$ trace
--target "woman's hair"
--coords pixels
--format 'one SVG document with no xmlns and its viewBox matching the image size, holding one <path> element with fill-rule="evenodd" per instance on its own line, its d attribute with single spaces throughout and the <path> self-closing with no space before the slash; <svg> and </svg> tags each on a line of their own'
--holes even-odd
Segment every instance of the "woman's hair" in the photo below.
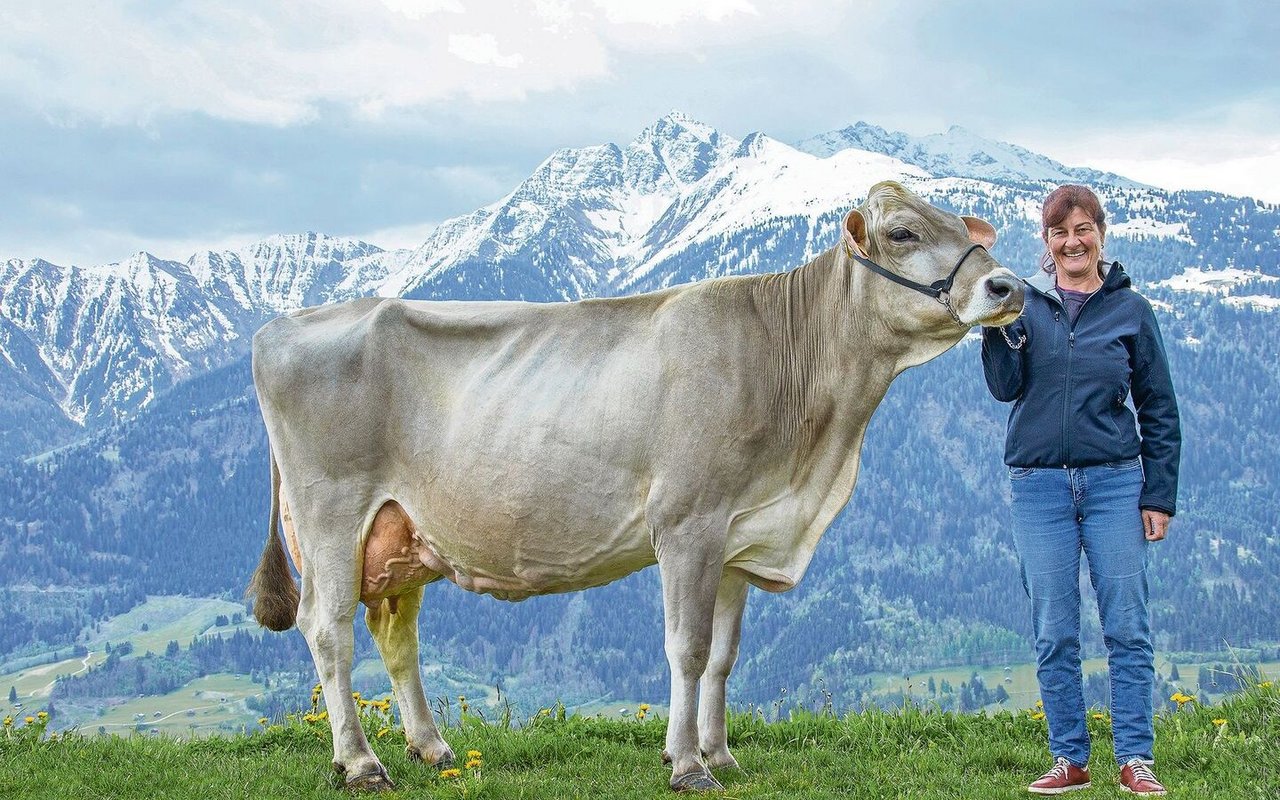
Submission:
<svg viewBox="0 0 1280 800">
<path fill-rule="evenodd" d="M 1060 224 L 1070 215 L 1073 209 L 1078 208 L 1091 218 L 1097 227 L 1100 235 L 1105 235 L 1106 227 L 1105 214 L 1099 199 L 1091 189 L 1082 185 L 1066 184 L 1056 189 L 1047 196 L 1042 207 L 1042 238 L 1047 242 L 1047 235 L 1050 228 Z M 1046 246 L 1046 252 L 1042 258 L 1041 269 L 1050 274 L 1055 273 L 1056 267 L 1051 254 Z"/>
</svg>

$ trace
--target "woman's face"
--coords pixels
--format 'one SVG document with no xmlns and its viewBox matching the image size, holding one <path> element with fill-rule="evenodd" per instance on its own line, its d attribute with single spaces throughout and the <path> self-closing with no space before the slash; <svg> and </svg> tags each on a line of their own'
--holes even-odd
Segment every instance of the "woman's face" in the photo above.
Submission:
<svg viewBox="0 0 1280 800">
<path fill-rule="evenodd" d="M 1090 216 L 1079 207 L 1074 207 L 1066 218 L 1059 224 L 1051 227 L 1045 232 L 1046 242 L 1059 276 L 1065 277 L 1075 282 L 1088 281 L 1099 273 L 1103 236 Z"/>
</svg>

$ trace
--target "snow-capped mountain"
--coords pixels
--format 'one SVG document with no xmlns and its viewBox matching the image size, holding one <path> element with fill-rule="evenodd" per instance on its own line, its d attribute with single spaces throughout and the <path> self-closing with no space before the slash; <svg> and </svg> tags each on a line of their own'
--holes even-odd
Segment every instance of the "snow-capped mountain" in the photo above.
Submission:
<svg viewBox="0 0 1280 800">
<path fill-rule="evenodd" d="M 176 383 L 220 365 L 244 351 L 254 329 L 271 316 L 303 306 L 360 296 L 402 261 L 406 253 L 387 252 L 365 243 L 313 234 L 277 236 L 239 250 L 194 254 L 185 264 L 139 253 L 124 262 L 92 267 L 62 267 L 43 260 L 11 260 L 0 266 L 0 358 L 23 379 L 27 394 L 58 407 L 69 420 L 81 425 L 118 419 L 149 403 L 157 394 Z"/>
<path fill-rule="evenodd" d="M 947 132 L 918 137 L 891 131 L 863 122 L 802 140 L 795 147 L 823 158 L 850 148 L 882 153 L 919 167 L 934 176 L 967 177 L 986 181 L 1015 182 L 1076 182 L 1090 184 L 1104 184 L 1129 188 L 1151 188 L 1114 174 L 1086 168 L 1067 167 L 1058 162 L 1015 145 L 986 139 L 958 126 L 952 126 Z"/>
<path fill-rule="evenodd" d="M 238 250 L 196 253 L 183 264 L 141 253 L 126 261 L 98 267 L 60 267 L 41 260 L 7 262 L 0 266 L 0 408 L 7 428 L 42 431 L 0 451 L 0 456 L 34 452 L 72 430 L 129 416 L 168 387 L 247 352 L 251 334 L 266 318 L 301 307 L 366 295 L 426 298 L 502 298 L 546 301 L 631 293 L 719 275 L 782 270 L 803 262 L 835 243 L 838 220 L 877 180 L 898 179 L 935 204 L 990 220 L 1001 234 L 994 253 L 1017 271 L 1026 272 L 1039 260 L 1039 201 L 1060 181 L 1086 181 L 1097 188 L 1109 212 L 1108 254 L 1122 258 L 1137 281 L 1170 309 L 1187 288 L 1165 281 L 1189 268 L 1280 274 L 1273 242 L 1280 218 L 1275 206 L 1204 192 L 1168 192 L 1095 170 L 1068 167 L 1013 145 L 992 142 L 958 128 L 918 139 L 862 123 L 790 146 L 757 131 L 740 140 L 674 111 L 646 128 L 630 142 L 556 151 L 505 197 L 477 211 L 444 222 L 415 251 L 384 251 L 368 243 L 316 234 L 277 236 Z M 1271 300 L 1238 301 L 1215 297 L 1210 301 L 1267 309 Z M 1270 297 L 1276 290 L 1265 284 L 1249 296 Z"/>
<path fill-rule="evenodd" d="M 359 296 L 373 283 L 383 280 L 404 254 L 389 253 L 369 243 L 310 233 L 299 235 L 278 235 L 234 251 L 196 253 L 186 263 L 185 268 L 207 294 L 230 299 L 237 308 L 255 314 L 277 314 L 303 307 Z"/>
</svg>

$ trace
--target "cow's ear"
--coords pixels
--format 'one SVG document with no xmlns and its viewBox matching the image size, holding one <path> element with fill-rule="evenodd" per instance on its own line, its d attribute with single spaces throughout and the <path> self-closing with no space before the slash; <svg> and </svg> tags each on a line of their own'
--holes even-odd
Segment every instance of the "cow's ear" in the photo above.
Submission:
<svg viewBox="0 0 1280 800">
<path fill-rule="evenodd" d="M 980 218 L 969 216 L 961 216 L 967 228 L 969 237 L 971 241 L 989 249 L 995 244 L 997 235 L 993 226 Z"/>
<path fill-rule="evenodd" d="M 857 209 L 853 209 L 845 216 L 842 227 L 842 238 L 845 245 L 850 251 L 856 252 L 865 258 L 869 256 L 867 247 L 868 243 L 868 236 L 865 218 Z"/>
</svg>

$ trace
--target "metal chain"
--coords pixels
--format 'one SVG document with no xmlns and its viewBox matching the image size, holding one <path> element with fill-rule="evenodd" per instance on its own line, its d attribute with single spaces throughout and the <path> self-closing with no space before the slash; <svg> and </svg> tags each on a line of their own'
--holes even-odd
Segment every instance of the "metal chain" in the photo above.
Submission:
<svg viewBox="0 0 1280 800">
<path fill-rule="evenodd" d="M 1005 326 L 1001 326 L 999 329 L 1008 346 L 1015 351 L 1022 349 L 1028 339 L 1025 334 L 1021 335 L 1017 343 L 1012 341 Z"/>
</svg>

